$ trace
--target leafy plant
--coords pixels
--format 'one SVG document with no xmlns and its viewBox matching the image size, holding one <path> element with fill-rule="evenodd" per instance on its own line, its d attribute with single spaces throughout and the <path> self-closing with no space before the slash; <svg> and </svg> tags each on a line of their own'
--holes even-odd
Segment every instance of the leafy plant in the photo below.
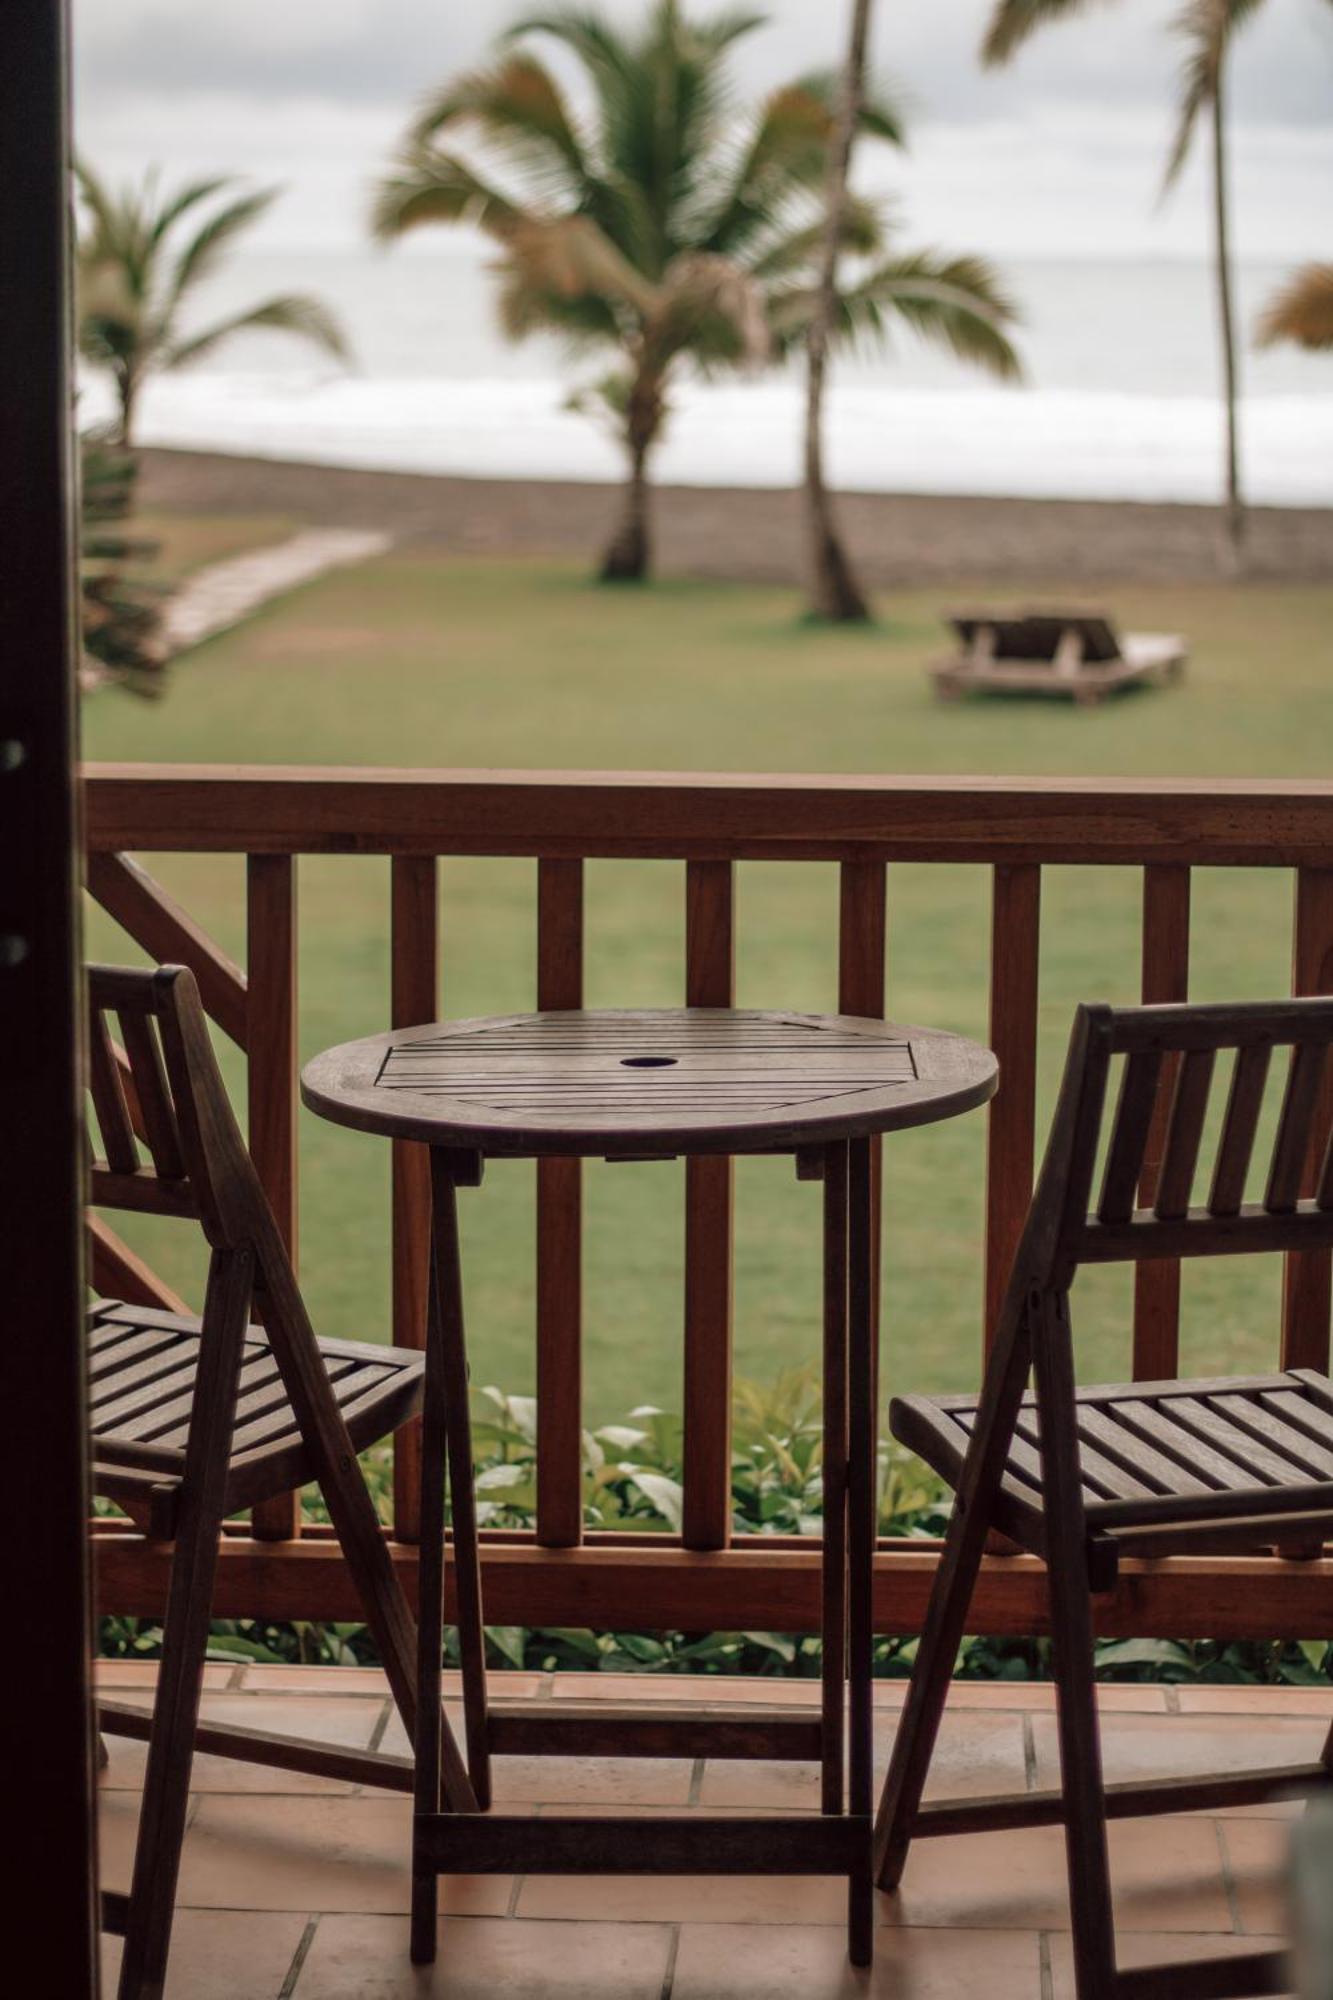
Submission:
<svg viewBox="0 0 1333 2000">
<path fill-rule="evenodd" d="M 819 1637 L 751 1629 L 708 1633 L 603 1631 L 574 1627 L 488 1627 L 489 1664 L 527 1670 L 818 1678 L 822 1661 Z M 815 1368 L 788 1370 L 766 1389 L 745 1380 L 736 1383 L 732 1464 L 733 1519 L 737 1533 L 819 1535 L 822 1524 L 821 1400 Z M 587 1525 L 669 1533 L 680 1527 L 684 1435 L 678 1416 L 641 1405 L 626 1420 L 584 1434 L 584 1494 Z M 1324 1685 L 1333 1677 L 1333 1647 L 1326 1643 L 1112 1640 L 1097 1646 L 1098 1677 L 1118 1681 Z M 476 1393 L 473 1429 L 481 1526 L 531 1527 L 536 1510 L 536 1402 L 487 1386 Z M 211 1659 L 330 1665 L 376 1662 L 374 1646 L 364 1625 L 231 1620 L 212 1626 Z M 932 1473 L 894 1443 L 882 1439 L 878 1457 L 878 1513 L 881 1534 L 938 1538 L 947 1526 L 951 1498 Z M 1050 1680 L 1050 1640 L 969 1637 L 961 1644 L 957 1676 L 977 1680 Z M 112 1657 L 156 1658 L 162 1639 L 158 1620 L 103 1619 L 101 1651 Z M 906 1678 L 915 1660 L 917 1639 L 882 1636 L 875 1640 L 873 1670 L 879 1678 Z M 382 1518 L 388 1519 L 392 1488 L 392 1456 L 381 1446 L 362 1460 Z M 315 1488 L 304 1496 L 309 1518 L 327 1519 Z M 456 1633 L 445 1632 L 445 1658 L 458 1664 Z"/>
<path fill-rule="evenodd" d="M 136 564 L 150 562 L 158 552 L 156 543 L 127 534 L 124 525 L 132 512 L 138 466 L 135 458 L 103 430 L 94 429 L 80 436 L 81 490 L 79 567 L 85 683 L 111 680 L 139 695 L 158 696 L 165 686 L 165 657 L 160 641 L 162 590 L 136 570 Z"/>
</svg>

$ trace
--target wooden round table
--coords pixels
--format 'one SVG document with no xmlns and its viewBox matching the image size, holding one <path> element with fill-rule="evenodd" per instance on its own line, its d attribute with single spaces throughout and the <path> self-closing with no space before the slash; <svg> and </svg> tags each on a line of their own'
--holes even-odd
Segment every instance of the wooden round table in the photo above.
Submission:
<svg viewBox="0 0 1333 2000">
<path fill-rule="evenodd" d="M 438 1874 L 446 1872 L 838 1874 L 849 1880 L 849 1951 L 854 1964 L 869 1964 L 873 1946 L 871 1668 L 876 1445 L 871 1140 L 877 1135 L 941 1120 L 980 1106 L 997 1088 L 997 1061 L 987 1049 L 953 1034 L 854 1017 L 711 1009 L 555 1012 L 444 1022 L 365 1038 L 318 1055 L 302 1074 L 302 1100 L 323 1117 L 358 1130 L 428 1144 L 432 1163 L 432 1259 L 421 1467 L 420 1642 L 413 1851 L 412 1959 L 435 1957 Z M 522 1719 L 487 1709 L 480 1563 L 475 1511 L 456 1188 L 479 1185 L 486 1156 L 633 1159 L 792 1153 L 802 1178 L 822 1181 L 824 1214 L 822 1712 L 777 1712 L 747 1724 L 661 1704 L 600 1719 L 587 1703 L 533 1705 Z M 490 1813 L 490 1755 L 502 1752 L 796 1757 L 821 1762 L 821 1815 L 529 1816 Z M 444 1474 L 448 1462 L 468 1767 L 478 1813 L 441 1810 L 441 1638 L 444 1602 Z"/>
</svg>

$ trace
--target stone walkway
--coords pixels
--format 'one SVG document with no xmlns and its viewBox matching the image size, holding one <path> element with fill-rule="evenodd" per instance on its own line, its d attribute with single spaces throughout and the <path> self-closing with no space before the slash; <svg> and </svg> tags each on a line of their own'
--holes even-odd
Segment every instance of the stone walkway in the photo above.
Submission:
<svg viewBox="0 0 1333 2000">
<path fill-rule="evenodd" d="M 875 1970 L 857 1974 L 846 1965 L 843 1884 L 817 1878 L 454 1876 L 443 1880 L 440 1957 L 428 1971 L 408 1962 L 410 1800 L 400 1796 L 203 1756 L 195 1759 L 167 2000 L 777 2000 L 1074 2000 L 1062 1834 L 1057 1826 L 923 1841 L 913 1850 L 898 1894 L 879 1897 Z M 1281 1938 L 1287 1919 L 1283 1887 L 1295 1803 L 1114 1822 L 1110 1840 L 1123 1965 L 1252 1950 Z M 1124 1779 L 1291 1763 L 1318 1754 L 1333 1708 L 1328 1691 L 1233 1687 L 1106 1686 L 1100 1690 L 1108 1777 Z M 601 1804 L 636 1812 L 818 1811 L 819 1773 L 809 1764 L 506 1756 L 496 1762 L 497 1801 L 552 1815 Z M 406 1738 L 377 1670 L 208 1666 L 204 1711 L 212 1719 L 406 1754 Z M 936 1796 L 979 1794 L 1052 1785 L 1057 1771 L 1052 1690 L 1043 1684 L 955 1683 L 930 1784 Z M 493 1677 L 507 1695 L 689 1701 L 742 1713 L 775 1700 L 815 1705 L 815 1682 L 507 1674 Z M 144 1758 L 143 1745 L 112 1736 L 101 1784 L 103 1882 L 127 1888 Z M 149 1701 L 155 1668 L 139 1662 L 101 1662 L 97 1680 L 121 1700 Z M 905 1683 L 876 1682 L 876 1765 L 888 1758 Z M 106 1940 L 107 1977 L 114 1978 L 120 1943 Z M 456 1724 L 457 1675 L 448 1675 L 445 1694 Z"/>
<path fill-rule="evenodd" d="M 380 531 L 333 528 L 304 529 L 287 541 L 212 564 L 190 577 L 172 599 L 162 618 L 161 639 L 169 659 L 244 620 L 272 599 L 335 568 L 358 563 L 385 552 L 393 538 Z"/>
</svg>

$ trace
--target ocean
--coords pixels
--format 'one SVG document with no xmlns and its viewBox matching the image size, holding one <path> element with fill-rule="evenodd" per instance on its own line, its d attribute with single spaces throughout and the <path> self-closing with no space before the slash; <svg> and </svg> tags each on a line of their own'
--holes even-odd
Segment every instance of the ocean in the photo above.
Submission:
<svg viewBox="0 0 1333 2000">
<path fill-rule="evenodd" d="M 545 339 L 510 347 L 495 330 L 486 247 L 459 237 L 376 252 L 237 255 L 198 298 L 198 321 L 235 311 L 277 291 L 315 291 L 341 314 L 355 354 L 351 368 L 336 367 L 301 343 L 272 333 L 243 336 L 205 365 L 154 380 L 141 402 L 142 442 L 338 465 L 493 477 L 604 480 L 620 477 L 620 451 L 597 423 L 564 407 L 571 386 L 598 373 L 597 361 L 572 364 Z M 838 356 L 827 412 L 830 476 L 844 490 L 1211 502 L 1220 490 L 1223 439 L 1211 270 L 1205 262 L 1097 260 L 1004 260 L 1004 278 L 1021 311 L 1025 385 L 1001 387 L 904 333 L 889 353 Z M 711 382 L 681 381 L 653 470 L 661 482 L 784 487 L 799 479 L 802 383 L 795 368 Z M 1333 506 L 1333 356 L 1247 349 L 1243 356 L 1242 475 L 1250 499 L 1274 505 Z M 1247 330 L 1286 267 L 1251 261 L 1238 270 L 1240 316 Z M 90 376 L 81 395 L 81 418 L 91 421 L 107 409 L 104 387 Z"/>
</svg>

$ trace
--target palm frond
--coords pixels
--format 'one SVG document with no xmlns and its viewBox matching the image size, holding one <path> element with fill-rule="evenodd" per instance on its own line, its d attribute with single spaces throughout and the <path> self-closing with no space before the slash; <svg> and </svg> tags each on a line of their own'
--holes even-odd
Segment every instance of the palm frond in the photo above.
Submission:
<svg viewBox="0 0 1333 2000">
<path fill-rule="evenodd" d="M 415 149 L 404 154 L 395 168 L 375 189 L 371 214 L 371 231 L 378 240 L 388 241 L 424 224 L 468 221 L 503 242 L 517 226 L 530 218 L 530 212 L 503 194 L 460 158 L 431 149 Z"/>
<path fill-rule="evenodd" d="M 744 37 L 768 24 L 769 16 L 761 11 L 737 8 L 721 13 L 706 21 L 688 24 L 688 34 L 713 56 L 720 55 Z"/>
<path fill-rule="evenodd" d="M 589 172 L 583 143 L 556 81 L 536 57 L 518 50 L 508 53 L 495 67 L 465 74 L 428 102 L 412 129 L 411 141 L 423 147 L 445 128 L 464 121 L 472 122 L 486 141 L 524 167 L 550 170 L 553 164 L 563 170 L 563 178 L 579 184 Z"/>
<path fill-rule="evenodd" d="M 780 217 L 781 206 L 794 193 L 819 191 L 823 184 L 834 121 L 837 83 L 831 75 L 817 74 L 778 89 L 765 100 L 732 177 L 700 235 L 707 248 L 734 255 L 755 238 L 769 233 Z M 864 111 L 861 130 L 901 146 L 905 131 L 901 109 L 882 86 Z"/>
<path fill-rule="evenodd" d="M 270 207 L 280 191 L 276 188 L 266 188 L 242 195 L 218 210 L 206 220 L 187 244 L 177 259 L 168 281 L 165 310 L 168 314 L 174 305 L 183 298 L 190 288 L 210 273 L 239 236 L 252 226 Z"/>
<path fill-rule="evenodd" d="M 530 36 L 547 36 L 568 50 L 582 64 L 599 102 L 604 127 L 620 116 L 635 64 L 628 44 L 597 11 L 570 5 L 544 10 L 518 18 L 505 30 L 504 41 L 511 42 Z"/>
<path fill-rule="evenodd" d="M 843 287 L 838 300 L 837 335 L 841 341 L 887 341 L 895 322 L 1003 380 L 1021 380 L 1022 364 L 1005 330 L 1018 322 L 1016 310 L 993 267 L 985 259 L 968 255 L 952 257 L 930 250 L 884 261 L 851 286 Z M 813 315 L 817 294 L 813 284 L 793 286 L 774 297 L 772 310 L 775 338 L 785 350 L 803 337 Z"/>
<path fill-rule="evenodd" d="M 1181 88 L 1176 128 L 1163 177 L 1163 193 L 1172 189 L 1185 164 L 1200 114 L 1218 96 L 1225 59 L 1232 35 L 1256 13 L 1263 0 L 1189 0 L 1174 22 L 1174 31 L 1188 44 L 1181 70 Z"/>
<path fill-rule="evenodd" d="M 857 129 L 860 136 L 877 138 L 902 149 L 906 146 L 908 98 L 906 91 L 882 77 L 867 77 L 864 83 Z M 800 81 L 800 86 L 823 106 L 831 128 L 842 89 L 842 77 L 837 71 L 821 70 L 808 73 Z"/>
<path fill-rule="evenodd" d="M 768 358 L 771 347 L 763 289 L 752 273 L 730 259 L 709 252 L 696 252 L 677 258 L 667 272 L 651 319 L 645 331 L 645 343 L 658 359 L 666 359 L 688 348 L 704 359 L 716 357 L 757 365 Z"/>
<path fill-rule="evenodd" d="M 1034 32 L 1048 23 L 1068 18 L 1083 10 L 1088 0 L 997 0 L 983 37 L 980 56 L 984 66 L 993 67 L 1006 63 Z"/>
<path fill-rule="evenodd" d="M 74 160 L 73 171 L 78 191 L 98 229 L 107 237 L 115 231 L 117 205 L 109 189 L 88 162 L 81 157 Z"/>
<path fill-rule="evenodd" d="M 631 263 L 589 217 L 576 215 L 549 220 L 527 217 L 510 231 L 506 241 L 507 260 L 512 273 L 519 274 L 531 290 L 567 299 L 595 298 L 644 316 L 653 310 L 658 300 L 657 288 Z"/>
<path fill-rule="evenodd" d="M 231 177 L 223 175 L 210 177 L 186 184 L 166 200 L 153 216 L 148 232 L 148 239 L 155 246 L 160 243 L 177 221 L 192 208 L 220 193 L 231 184 Z"/>
<path fill-rule="evenodd" d="M 754 276 L 768 282 L 813 270 L 824 244 L 825 222 L 821 216 L 777 236 L 754 257 L 748 267 Z M 849 256 L 870 257 L 883 249 L 885 235 L 885 212 L 882 204 L 850 193 L 844 200 L 839 249 Z"/>
<path fill-rule="evenodd" d="M 228 318 L 199 333 L 171 345 L 163 351 L 162 365 L 169 368 L 182 367 L 201 360 L 239 332 L 260 329 L 273 329 L 300 335 L 340 360 L 348 358 L 349 348 L 339 321 L 322 302 L 308 295 L 291 294 L 278 296 Z"/>
<path fill-rule="evenodd" d="M 1255 338 L 1257 346 L 1266 347 L 1285 342 L 1313 351 L 1333 350 L 1333 263 L 1314 262 L 1299 268 L 1269 300 L 1257 323 Z"/>
</svg>

